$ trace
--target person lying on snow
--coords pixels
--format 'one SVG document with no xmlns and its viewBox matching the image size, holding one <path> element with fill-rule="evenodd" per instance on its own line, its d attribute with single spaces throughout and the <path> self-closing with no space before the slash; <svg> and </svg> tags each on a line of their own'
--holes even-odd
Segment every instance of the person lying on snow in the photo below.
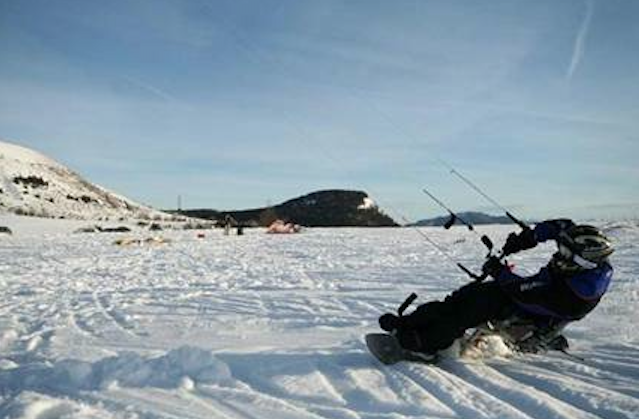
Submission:
<svg viewBox="0 0 639 419">
<path fill-rule="evenodd" d="M 519 345 L 519 350 L 535 352 L 560 336 L 561 329 L 569 322 L 581 319 L 594 309 L 606 291 L 611 280 L 613 270 L 607 259 L 614 250 L 610 241 L 598 228 L 588 225 L 578 225 L 566 218 L 541 222 L 531 229 L 509 235 L 502 250 L 502 257 L 535 247 L 539 243 L 555 239 L 559 249 L 552 257 L 549 263 L 533 276 L 521 277 L 515 274 L 497 256 L 490 256 L 481 270 L 495 280 L 469 283 L 454 292 L 441 301 L 432 301 L 419 306 L 412 314 L 399 317 L 391 313 L 384 314 L 378 319 L 382 329 L 395 335 L 403 348 L 418 353 L 425 358 L 434 358 L 437 352 L 449 347 L 469 329 L 491 322 L 505 321 L 509 319 L 524 319 L 533 326 L 534 334 Z"/>
</svg>

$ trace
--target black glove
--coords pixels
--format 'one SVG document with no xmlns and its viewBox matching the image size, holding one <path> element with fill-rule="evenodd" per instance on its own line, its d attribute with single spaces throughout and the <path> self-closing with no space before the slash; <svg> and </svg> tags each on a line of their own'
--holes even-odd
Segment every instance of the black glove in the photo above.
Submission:
<svg viewBox="0 0 639 419">
<path fill-rule="evenodd" d="M 519 233 L 511 233 L 507 238 L 502 250 L 503 255 L 506 256 L 524 250 L 531 249 L 537 245 L 537 241 L 533 229 L 528 228 Z"/>
<path fill-rule="evenodd" d="M 486 261 L 482 267 L 482 272 L 494 278 L 496 278 L 506 267 L 497 256 L 490 256 Z"/>
<path fill-rule="evenodd" d="M 401 318 L 394 314 L 390 313 L 386 313 L 379 318 L 379 324 L 382 329 L 388 332 L 391 332 L 397 329 L 401 326 Z"/>
</svg>

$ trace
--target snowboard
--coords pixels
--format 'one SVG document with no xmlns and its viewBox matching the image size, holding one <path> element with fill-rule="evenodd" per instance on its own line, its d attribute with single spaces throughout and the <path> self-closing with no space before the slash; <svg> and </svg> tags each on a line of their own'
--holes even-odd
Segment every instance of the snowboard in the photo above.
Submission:
<svg viewBox="0 0 639 419">
<path fill-rule="evenodd" d="M 385 333 L 372 333 L 365 336 L 367 346 L 372 355 L 382 363 L 386 365 L 391 365 L 403 361 L 417 362 L 429 364 L 433 364 L 437 362 L 437 357 L 430 358 L 426 355 L 422 356 L 418 353 L 407 350 L 401 347 L 395 336 Z"/>
</svg>

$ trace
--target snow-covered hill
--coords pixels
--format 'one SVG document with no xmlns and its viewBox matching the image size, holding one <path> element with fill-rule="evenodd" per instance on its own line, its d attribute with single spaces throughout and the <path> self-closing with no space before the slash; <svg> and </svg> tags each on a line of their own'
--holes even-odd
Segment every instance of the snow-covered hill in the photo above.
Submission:
<svg viewBox="0 0 639 419">
<path fill-rule="evenodd" d="M 139 204 L 93 184 L 61 164 L 33 150 L 6 142 L 0 140 L 0 211 L 6 211 L 18 214 L 57 218 L 88 219 L 116 219 L 172 219 L 170 215 Z"/>
<path fill-rule="evenodd" d="M 591 315 L 567 328 L 572 353 L 584 360 L 557 353 L 476 360 L 450 359 L 437 366 L 404 363 L 382 366 L 367 352 L 362 336 L 376 330 L 379 313 L 393 310 L 412 291 L 419 293 L 419 302 L 441 297 L 469 279 L 425 242 L 412 228 L 349 229 L 309 229 L 298 235 L 267 235 L 260 229 L 249 229 L 244 236 L 225 236 L 218 230 L 199 240 L 192 231 L 164 231 L 170 243 L 114 247 L 112 236 L 65 234 L 59 227 L 73 222 L 19 217 L 0 219 L 17 233 L 0 238 L 0 418 L 217 419 L 263 418 L 300 419 L 552 418 L 556 419 L 637 418 L 639 414 L 639 339 L 636 326 L 639 321 L 639 227 L 625 222 L 605 226 L 618 249 L 612 260 L 616 272 L 609 292 Z M 473 268 L 480 265 L 486 250 L 467 229 L 423 228 L 419 230 L 448 249 L 455 258 Z M 532 272 L 545 262 L 554 249 L 548 245 L 512 258 L 519 272 Z M 513 226 L 477 227 L 500 243 Z M 51 225 L 26 235 L 25 221 Z"/>
</svg>

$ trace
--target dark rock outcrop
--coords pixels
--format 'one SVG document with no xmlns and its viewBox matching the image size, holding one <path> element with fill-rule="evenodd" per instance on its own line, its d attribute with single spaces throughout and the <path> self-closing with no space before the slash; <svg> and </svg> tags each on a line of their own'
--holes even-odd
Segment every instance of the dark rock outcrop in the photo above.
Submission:
<svg viewBox="0 0 639 419">
<path fill-rule="evenodd" d="M 376 206 L 371 204 L 367 194 L 362 191 L 338 190 L 324 190 L 286 201 L 281 204 L 270 207 L 245 210 L 221 211 L 202 209 L 181 211 L 181 213 L 192 217 L 216 220 L 223 220 L 226 215 L 230 215 L 240 224 L 244 226 L 269 226 L 274 220 L 279 219 L 310 227 L 341 227 L 346 226 L 379 227 L 394 226 L 398 225 L 394 220 L 385 214 Z"/>
<path fill-rule="evenodd" d="M 40 177 L 36 176 L 17 176 L 13 178 L 13 182 L 17 185 L 21 184 L 25 186 L 29 186 L 35 188 L 47 187 L 49 183 Z"/>
</svg>

